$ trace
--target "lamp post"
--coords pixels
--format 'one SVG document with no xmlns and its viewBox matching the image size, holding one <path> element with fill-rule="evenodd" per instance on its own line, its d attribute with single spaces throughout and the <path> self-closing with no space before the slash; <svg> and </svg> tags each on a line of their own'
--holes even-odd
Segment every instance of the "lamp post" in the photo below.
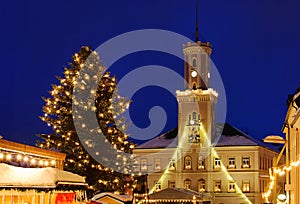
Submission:
<svg viewBox="0 0 300 204">
<path fill-rule="evenodd" d="M 284 145 L 281 150 L 278 156 L 273 158 L 273 167 L 272 174 L 274 181 L 274 185 L 272 193 L 273 203 L 276 204 L 277 204 L 277 175 L 278 174 L 274 173 L 276 167 L 278 167 L 278 164 L 283 154 L 285 149 L 286 149 L 286 154 L 288 154 L 288 144 L 287 146 L 288 141 L 286 138 L 286 140 L 280 136 L 276 135 L 272 135 L 265 137 L 263 140 L 264 142 L 269 143 L 280 144 L 284 144 Z M 286 161 L 287 165 L 289 161 Z M 288 160 L 288 158 L 285 159 Z"/>
</svg>

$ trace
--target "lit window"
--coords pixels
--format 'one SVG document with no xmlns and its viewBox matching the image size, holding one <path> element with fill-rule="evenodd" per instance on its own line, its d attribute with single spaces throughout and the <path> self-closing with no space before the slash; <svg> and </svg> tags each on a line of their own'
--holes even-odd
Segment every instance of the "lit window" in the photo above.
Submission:
<svg viewBox="0 0 300 204">
<path fill-rule="evenodd" d="M 204 169 L 205 169 L 205 161 L 203 157 L 204 156 L 199 156 L 198 159 L 198 168 L 199 170 Z"/>
<path fill-rule="evenodd" d="M 188 170 L 192 169 L 192 158 L 190 156 L 186 156 L 184 159 L 184 169 Z"/>
<path fill-rule="evenodd" d="M 235 168 L 236 167 L 235 164 L 235 158 L 229 158 L 229 161 L 228 168 Z"/>
<path fill-rule="evenodd" d="M 187 179 L 184 181 L 184 188 L 186 189 L 190 189 L 191 187 L 191 180 Z"/>
<path fill-rule="evenodd" d="M 175 188 L 176 187 L 175 182 L 176 181 L 169 181 L 168 184 L 169 188 Z"/>
<path fill-rule="evenodd" d="M 205 186 L 206 188 L 205 184 L 205 180 L 204 179 L 200 179 L 198 182 L 198 191 L 200 192 L 204 192 L 205 190 Z"/>
<path fill-rule="evenodd" d="M 215 180 L 214 183 L 214 192 L 221 192 L 221 181 L 219 180 Z"/>
<path fill-rule="evenodd" d="M 176 169 L 175 166 L 175 160 L 174 159 L 170 159 L 169 164 L 169 170 L 175 170 Z"/>
<path fill-rule="evenodd" d="M 236 191 L 235 188 L 235 183 L 233 182 L 229 182 L 228 185 L 228 192 L 235 192 Z"/>
<path fill-rule="evenodd" d="M 246 156 L 248 157 L 242 157 L 242 168 L 250 168 L 250 157 Z"/>
<path fill-rule="evenodd" d="M 221 166 L 221 162 L 220 158 L 215 158 L 214 161 L 214 167 L 215 169 L 219 169 Z"/>
<path fill-rule="evenodd" d="M 156 160 L 155 158 L 154 165 L 155 170 L 161 170 L 161 159 L 157 158 Z"/>
<path fill-rule="evenodd" d="M 147 159 L 141 159 L 141 171 L 146 171 L 147 169 Z"/>
<path fill-rule="evenodd" d="M 248 180 L 243 180 L 242 183 L 242 191 L 245 192 L 250 192 L 250 181 Z"/>
<path fill-rule="evenodd" d="M 161 183 L 159 181 L 155 181 L 155 191 L 160 191 L 161 189 Z"/>
</svg>

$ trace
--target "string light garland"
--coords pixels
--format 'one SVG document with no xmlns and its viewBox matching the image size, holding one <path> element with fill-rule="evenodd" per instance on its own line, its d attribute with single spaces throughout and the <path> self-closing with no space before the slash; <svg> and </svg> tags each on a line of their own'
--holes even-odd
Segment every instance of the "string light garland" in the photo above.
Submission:
<svg viewBox="0 0 300 204">
<path fill-rule="evenodd" d="M 266 202 L 269 202 L 269 198 L 271 194 L 274 187 L 274 185 L 278 185 L 275 183 L 275 177 L 278 176 L 282 176 L 286 174 L 286 173 L 290 171 L 294 168 L 299 166 L 300 164 L 300 159 L 299 159 L 296 161 L 290 162 L 290 164 L 289 166 L 283 165 L 279 167 L 273 167 L 269 169 L 270 180 L 271 180 L 268 186 L 268 190 L 264 193 L 262 195 Z"/>
<path fill-rule="evenodd" d="M 15 163 L 24 164 L 21 166 L 37 167 L 35 166 L 45 167 L 49 166 L 50 167 L 57 167 L 57 163 L 56 159 L 34 155 L 32 155 L 27 153 L 23 153 L 12 151 L 0 149 L 0 162 L 5 163 L 11 164 Z"/>
</svg>

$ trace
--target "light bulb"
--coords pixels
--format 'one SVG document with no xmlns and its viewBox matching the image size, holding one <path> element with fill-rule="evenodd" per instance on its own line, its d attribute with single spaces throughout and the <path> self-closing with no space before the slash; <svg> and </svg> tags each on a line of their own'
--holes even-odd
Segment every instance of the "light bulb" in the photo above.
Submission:
<svg viewBox="0 0 300 204">
<path fill-rule="evenodd" d="M 54 165 L 56 164 L 55 160 L 51 160 L 51 165 L 55 166 Z"/>
<path fill-rule="evenodd" d="M 26 162 L 30 159 L 26 156 L 24 158 L 25 163 Z"/>
<path fill-rule="evenodd" d="M 19 153 L 17 156 L 17 160 L 21 160 L 22 158 L 22 157 Z"/>
<path fill-rule="evenodd" d="M 36 160 L 35 159 L 31 159 L 31 164 L 35 164 L 36 162 Z"/>
<path fill-rule="evenodd" d="M 7 154 L 6 157 L 9 161 L 12 157 L 11 154 Z"/>
</svg>

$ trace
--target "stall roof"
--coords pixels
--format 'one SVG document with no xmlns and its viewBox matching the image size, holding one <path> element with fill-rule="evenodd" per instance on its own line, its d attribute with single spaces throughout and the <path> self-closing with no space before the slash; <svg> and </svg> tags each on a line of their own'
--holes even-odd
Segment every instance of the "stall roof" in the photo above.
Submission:
<svg viewBox="0 0 300 204">
<path fill-rule="evenodd" d="M 73 173 L 65 171 L 50 167 L 42 168 L 27 168 L 12 166 L 4 163 L 0 163 L 0 187 L 17 187 L 24 188 L 28 187 L 33 188 L 54 188 L 60 183 L 64 184 L 83 185 L 85 184 L 85 180 L 83 177 Z"/>
</svg>

